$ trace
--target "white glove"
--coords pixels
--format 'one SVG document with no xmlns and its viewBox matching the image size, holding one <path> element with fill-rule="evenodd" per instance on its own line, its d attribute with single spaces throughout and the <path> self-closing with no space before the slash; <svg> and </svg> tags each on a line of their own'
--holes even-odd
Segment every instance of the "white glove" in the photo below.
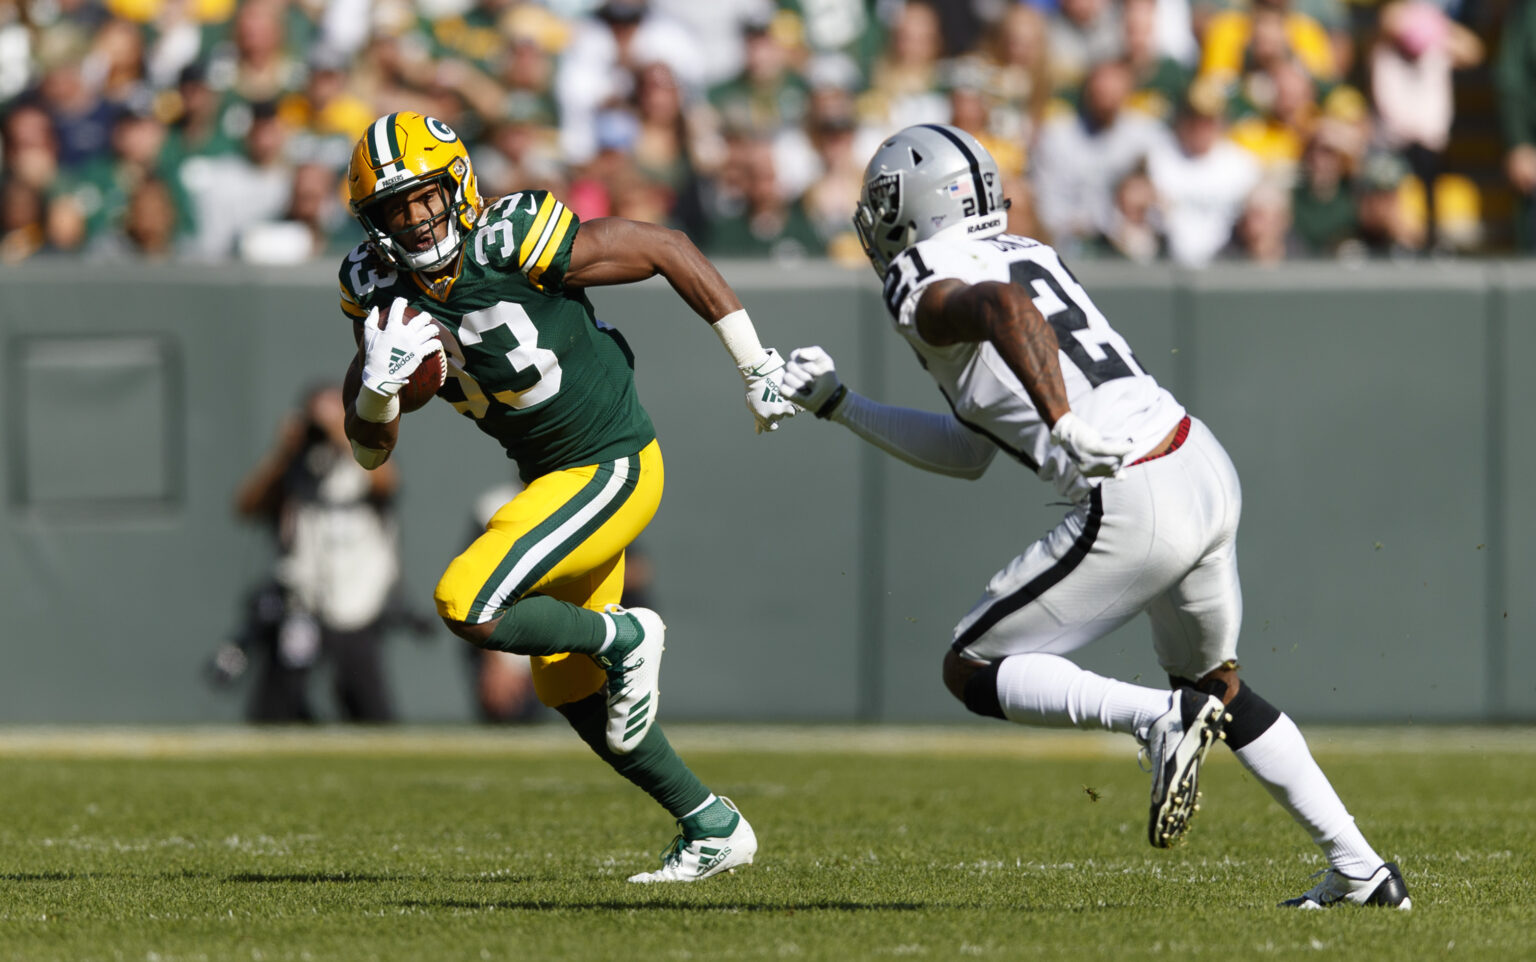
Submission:
<svg viewBox="0 0 1536 962">
<path fill-rule="evenodd" d="M 1051 431 L 1052 440 L 1064 448 L 1082 475 L 1090 477 L 1117 477 L 1122 470 L 1124 458 L 1133 448 L 1133 442 L 1106 439 L 1090 424 L 1069 410 L 1057 420 Z"/>
<path fill-rule="evenodd" d="M 747 385 L 746 398 L 747 404 L 754 417 L 756 433 L 776 430 L 779 421 L 794 416 L 799 410 L 782 397 L 781 385 L 785 361 L 773 348 L 768 348 L 756 363 L 737 367 Z"/>
<path fill-rule="evenodd" d="M 408 319 L 404 318 L 407 301 L 397 297 L 390 306 L 386 325 L 381 329 L 378 325 L 379 309 L 371 308 L 363 327 L 364 360 L 361 385 L 377 394 L 387 398 L 395 396 L 424 358 L 436 350 L 441 350 L 437 327 L 429 314 L 419 313 Z"/>
<path fill-rule="evenodd" d="M 828 418 L 848 394 L 847 389 L 840 381 L 836 373 L 833 360 L 819 345 L 795 349 L 783 371 L 781 385 L 784 395 L 800 407 L 820 418 Z"/>
</svg>

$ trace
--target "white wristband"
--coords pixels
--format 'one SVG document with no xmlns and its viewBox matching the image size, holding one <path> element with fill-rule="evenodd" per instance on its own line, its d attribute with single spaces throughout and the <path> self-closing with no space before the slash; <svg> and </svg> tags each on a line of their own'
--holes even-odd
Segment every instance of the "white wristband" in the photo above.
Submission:
<svg viewBox="0 0 1536 962">
<path fill-rule="evenodd" d="M 358 418 L 375 423 L 388 423 L 394 421 L 399 415 L 399 400 L 397 396 L 385 396 L 366 387 L 360 387 L 354 405 Z"/>
<path fill-rule="evenodd" d="M 746 370 L 759 364 L 766 353 L 760 342 L 754 326 L 745 309 L 739 309 L 718 319 L 712 326 L 739 369 Z"/>
</svg>

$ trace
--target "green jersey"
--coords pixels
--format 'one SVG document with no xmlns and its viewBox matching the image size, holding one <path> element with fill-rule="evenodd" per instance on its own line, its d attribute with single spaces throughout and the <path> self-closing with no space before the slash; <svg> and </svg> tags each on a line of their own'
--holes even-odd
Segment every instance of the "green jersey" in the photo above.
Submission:
<svg viewBox="0 0 1536 962">
<path fill-rule="evenodd" d="M 351 319 L 361 323 L 373 306 L 384 314 L 397 296 L 441 322 L 449 376 L 439 395 L 500 443 L 526 482 L 551 471 L 617 459 L 636 453 L 655 437 L 653 424 L 639 402 L 633 380 L 633 355 L 620 333 L 598 322 L 585 293 L 563 285 L 579 223 L 574 214 L 545 190 L 509 194 L 486 209 L 463 242 L 458 272 L 433 290 L 413 272 L 398 272 L 366 243 L 349 252 L 340 269 L 341 307 Z"/>
</svg>

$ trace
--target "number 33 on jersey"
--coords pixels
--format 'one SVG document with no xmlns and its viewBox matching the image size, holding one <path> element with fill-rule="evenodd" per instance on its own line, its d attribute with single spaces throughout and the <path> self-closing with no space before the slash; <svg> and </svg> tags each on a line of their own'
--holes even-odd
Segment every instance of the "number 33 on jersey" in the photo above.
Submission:
<svg viewBox="0 0 1536 962">
<path fill-rule="evenodd" d="M 553 194 L 540 190 L 510 194 L 488 207 L 465 239 L 457 271 L 431 290 L 413 274 L 398 274 L 366 243 L 349 253 L 340 270 L 341 308 L 359 324 L 375 304 L 383 311 L 398 296 L 436 318 L 446 330 L 449 379 L 439 394 L 499 442 L 527 478 L 563 468 L 609 460 L 634 453 L 655 437 L 653 428 L 636 395 L 633 382 L 633 355 L 620 333 L 599 323 L 584 292 L 562 285 L 579 221 Z"/>
</svg>

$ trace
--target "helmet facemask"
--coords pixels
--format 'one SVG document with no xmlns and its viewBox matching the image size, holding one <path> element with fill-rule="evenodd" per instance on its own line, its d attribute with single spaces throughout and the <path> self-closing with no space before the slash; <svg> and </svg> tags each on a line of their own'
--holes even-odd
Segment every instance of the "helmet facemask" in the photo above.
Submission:
<svg viewBox="0 0 1536 962">
<path fill-rule="evenodd" d="M 902 192 L 902 172 L 896 171 L 880 174 L 865 183 L 853 220 L 856 231 L 862 246 L 879 276 L 884 277 L 892 258 L 912 242 L 916 226 L 910 223 L 900 223 Z"/>
<path fill-rule="evenodd" d="M 356 214 L 374 247 L 388 260 L 399 268 L 415 271 L 430 271 L 445 266 L 458 252 L 466 235 L 460 228 L 470 207 L 465 198 L 459 181 L 444 170 L 428 176 L 409 180 L 356 206 Z M 406 224 L 391 231 L 389 214 L 411 194 L 424 184 L 433 189 L 423 197 L 430 212 L 428 219 Z M 424 248 L 414 239 L 424 231 L 434 242 Z"/>
</svg>

